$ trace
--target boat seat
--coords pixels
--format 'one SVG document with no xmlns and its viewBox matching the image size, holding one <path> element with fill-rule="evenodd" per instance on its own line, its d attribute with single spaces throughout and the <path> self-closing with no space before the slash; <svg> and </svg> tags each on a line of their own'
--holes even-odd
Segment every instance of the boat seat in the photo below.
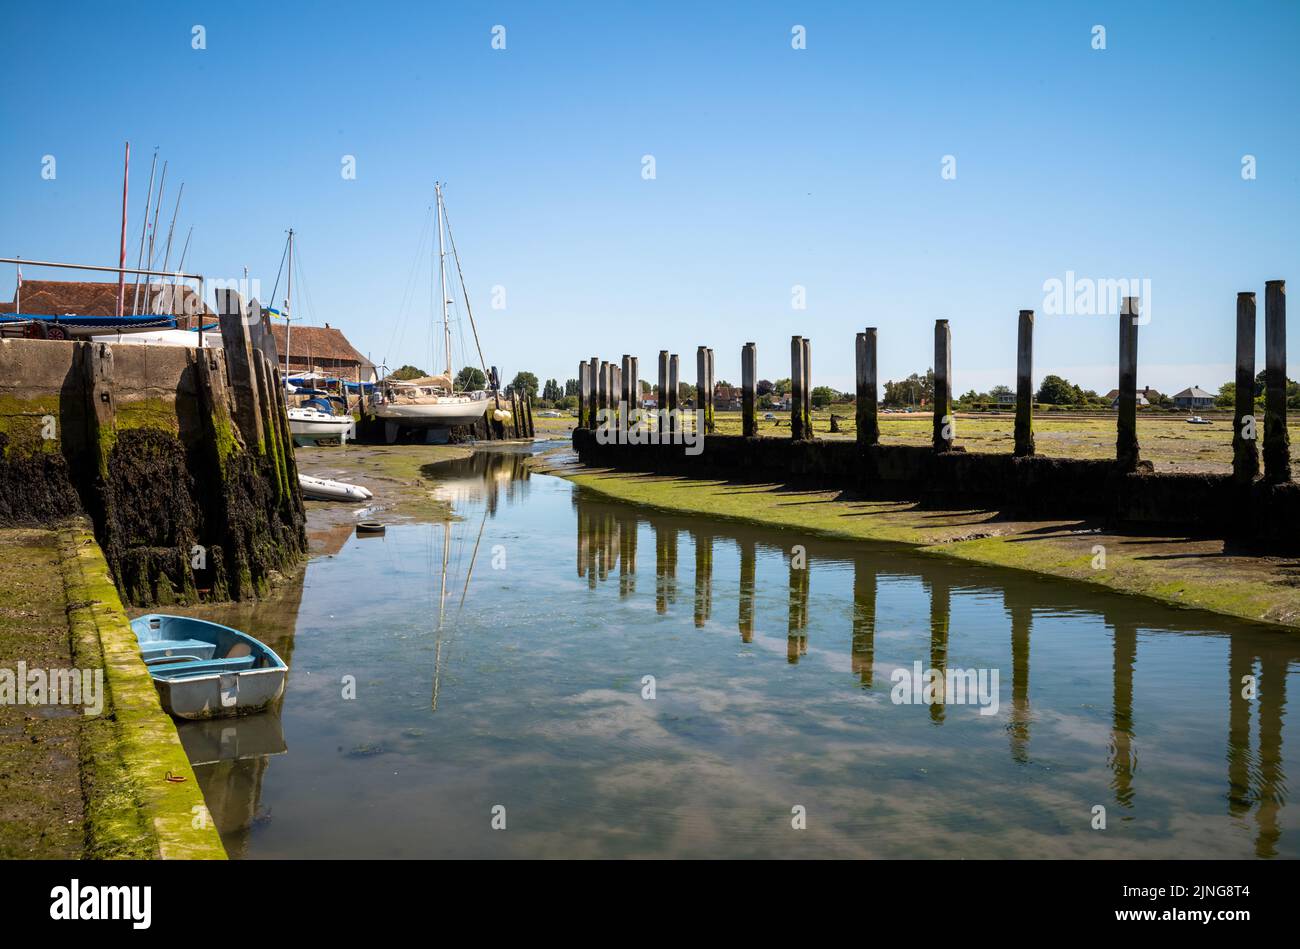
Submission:
<svg viewBox="0 0 1300 949">
<path fill-rule="evenodd" d="M 184 640 L 159 640 L 140 643 L 143 656 L 147 664 L 158 661 L 172 661 L 178 659 L 212 659 L 216 648 L 215 644 L 191 639 Z"/>
<path fill-rule="evenodd" d="M 245 656 L 221 659 L 193 660 L 155 665 L 150 668 L 150 674 L 157 678 L 177 678 L 201 675 L 236 672 L 252 669 L 256 661 L 256 656 Z"/>
</svg>

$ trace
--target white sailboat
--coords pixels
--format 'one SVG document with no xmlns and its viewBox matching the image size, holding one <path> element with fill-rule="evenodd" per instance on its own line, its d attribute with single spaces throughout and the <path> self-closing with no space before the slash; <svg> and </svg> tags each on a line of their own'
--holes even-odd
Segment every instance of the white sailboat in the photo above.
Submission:
<svg viewBox="0 0 1300 949">
<path fill-rule="evenodd" d="M 337 440 L 341 443 L 355 436 L 355 421 L 350 414 L 336 414 L 319 405 L 288 405 L 286 411 L 291 435 L 296 445 L 313 445 L 322 440 Z M 288 384 L 291 374 L 290 361 L 292 337 L 292 290 L 294 266 L 294 232 L 291 227 L 288 232 L 286 252 L 288 260 L 287 287 L 283 316 L 286 322 L 286 344 L 284 376 L 288 390 L 297 394 L 300 390 Z"/>
<path fill-rule="evenodd" d="M 454 242 L 446 218 L 441 187 L 439 182 L 435 187 L 438 240 L 438 264 L 442 303 L 442 326 L 446 357 L 444 373 L 408 380 L 384 379 L 380 389 L 380 399 L 375 408 L 375 415 L 387 423 L 388 441 L 394 441 L 400 428 L 446 428 L 473 424 L 483 417 L 489 406 L 490 392 L 482 389 L 456 391 L 452 368 L 450 323 L 448 311 L 446 252 L 444 245 L 444 228 L 455 257 L 466 308 L 477 345 L 478 340 Z"/>
</svg>

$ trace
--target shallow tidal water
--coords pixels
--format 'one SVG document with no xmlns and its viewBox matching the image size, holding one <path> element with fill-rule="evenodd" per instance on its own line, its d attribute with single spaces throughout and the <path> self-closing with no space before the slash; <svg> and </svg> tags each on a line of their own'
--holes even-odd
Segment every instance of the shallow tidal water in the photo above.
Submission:
<svg viewBox="0 0 1300 949">
<path fill-rule="evenodd" d="M 518 454 L 492 450 L 440 466 L 456 520 L 392 525 L 382 537 L 348 537 L 337 551 L 313 558 L 297 591 L 281 604 L 207 615 L 244 628 L 276 649 L 291 667 L 278 711 L 239 720 L 181 724 L 182 736 L 228 850 L 236 857 L 1078 857 L 1295 857 L 1300 850 L 1300 817 L 1286 799 L 1299 736 L 1286 714 L 1300 638 L 1285 631 L 1024 574 L 956 563 L 899 550 L 646 511 L 597 499 L 559 478 L 529 472 Z M 915 668 L 983 671 L 986 694 L 939 689 L 894 702 Z"/>
</svg>

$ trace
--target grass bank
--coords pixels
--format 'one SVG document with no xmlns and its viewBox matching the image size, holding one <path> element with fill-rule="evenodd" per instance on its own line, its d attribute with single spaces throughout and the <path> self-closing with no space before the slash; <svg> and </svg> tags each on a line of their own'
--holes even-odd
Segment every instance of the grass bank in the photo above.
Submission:
<svg viewBox="0 0 1300 949">
<path fill-rule="evenodd" d="M 558 452 L 539 460 L 544 469 L 610 499 L 675 513 L 696 514 L 845 539 L 903 544 L 923 553 L 1049 575 L 1150 598 L 1179 607 L 1203 609 L 1258 621 L 1300 628 L 1300 560 L 1237 551 L 1223 541 L 1176 536 L 1123 533 L 1107 529 L 1099 522 L 1075 520 L 1026 521 L 1008 518 L 989 510 L 933 511 L 909 502 L 868 501 L 834 490 L 798 490 L 775 484 L 740 483 L 618 472 L 582 467 L 570 453 Z"/>
</svg>

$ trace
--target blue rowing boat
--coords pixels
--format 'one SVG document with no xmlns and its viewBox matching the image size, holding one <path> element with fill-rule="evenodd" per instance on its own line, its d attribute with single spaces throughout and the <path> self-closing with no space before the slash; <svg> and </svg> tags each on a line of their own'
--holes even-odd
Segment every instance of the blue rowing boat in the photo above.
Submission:
<svg viewBox="0 0 1300 949">
<path fill-rule="evenodd" d="M 170 714 L 181 719 L 205 719 L 241 715 L 262 710 L 282 695 L 288 666 L 273 650 L 249 635 L 215 623 L 190 617 L 149 613 L 132 621 L 131 625 L 163 705 Z"/>
</svg>

